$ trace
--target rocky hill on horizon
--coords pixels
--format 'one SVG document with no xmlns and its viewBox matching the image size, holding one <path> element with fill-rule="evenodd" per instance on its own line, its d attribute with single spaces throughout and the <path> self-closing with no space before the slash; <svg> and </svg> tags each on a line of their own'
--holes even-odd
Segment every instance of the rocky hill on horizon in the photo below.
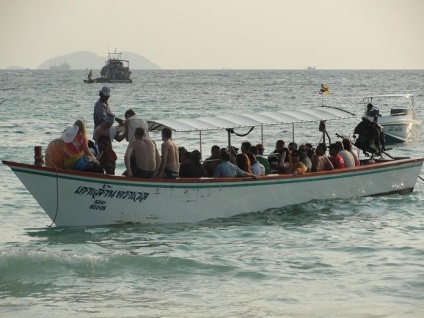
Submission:
<svg viewBox="0 0 424 318">
<path fill-rule="evenodd" d="M 102 57 L 91 52 L 85 51 L 81 51 L 51 58 L 47 60 L 37 67 L 37 69 L 49 69 L 50 66 L 59 65 L 65 62 L 69 64 L 72 70 L 83 69 L 94 69 L 92 70 L 100 69 L 104 66 L 108 56 Z M 161 67 L 142 56 L 134 53 L 128 52 L 122 52 L 121 58 L 129 61 L 129 65 L 131 70 L 142 69 L 161 69 Z"/>
</svg>

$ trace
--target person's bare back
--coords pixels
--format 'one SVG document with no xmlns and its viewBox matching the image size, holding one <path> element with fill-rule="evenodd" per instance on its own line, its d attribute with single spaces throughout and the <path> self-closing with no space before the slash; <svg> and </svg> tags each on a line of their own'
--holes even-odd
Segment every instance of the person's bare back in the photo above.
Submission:
<svg viewBox="0 0 424 318">
<path fill-rule="evenodd" d="M 156 168 L 156 156 L 158 152 L 155 145 L 152 140 L 148 139 L 141 139 L 139 140 L 135 140 L 131 142 L 133 150 L 134 155 L 136 160 L 136 164 L 138 168 L 143 170 L 150 171 L 154 171 Z"/>
<path fill-rule="evenodd" d="M 135 140 L 129 143 L 125 155 L 125 162 L 127 169 L 127 176 L 132 176 L 134 171 L 135 176 L 142 177 L 150 178 L 155 176 L 160 166 L 161 161 L 160 156 L 155 143 L 150 139 L 144 139 L 144 135 L 145 133 L 143 128 L 140 127 L 135 129 Z"/>
<path fill-rule="evenodd" d="M 330 167 L 332 167 L 332 165 L 329 159 L 324 155 L 314 155 L 314 157 L 312 159 L 312 167 L 311 171 L 314 172 L 326 170 L 334 170 Z"/>
<path fill-rule="evenodd" d="M 172 171 L 177 172 L 179 171 L 179 155 L 178 148 L 176 144 L 170 140 L 167 140 L 162 143 L 161 149 L 162 153 L 162 160 L 166 162 L 165 163 L 164 169 Z"/>
<path fill-rule="evenodd" d="M 312 161 L 312 166 L 311 171 L 314 172 L 326 170 L 333 170 L 334 166 L 333 165 L 329 159 L 325 154 L 325 153 L 327 149 L 326 144 L 322 143 L 318 145 L 316 149 L 316 153 L 313 157 L 311 161 Z"/>
<path fill-rule="evenodd" d="M 164 177 L 163 173 L 165 172 L 167 178 L 175 178 L 178 176 L 179 168 L 179 153 L 177 145 L 171 140 L 172 132 L 170 128 L 167 127 L 162 130 L 162 138 L 163 142 L 161 146 L 161 150 L 162 160 L 160 168 L 157 175 L 159 177 Z"/>
</svg>

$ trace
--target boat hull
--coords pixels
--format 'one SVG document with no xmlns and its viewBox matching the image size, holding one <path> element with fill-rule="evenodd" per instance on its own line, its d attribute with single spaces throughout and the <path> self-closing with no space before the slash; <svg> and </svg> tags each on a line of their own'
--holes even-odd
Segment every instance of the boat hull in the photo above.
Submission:
<svg viewBox="0 0 424 318">
<path fill-rule="evenodd" d="M 47 168 L 5 161 L 2 162 L 9 166 L 47 214 L 57 226 L 92 226 L 128 223 L 163 223 L 196 222 L 213 218 L 224 218 L 243 213 L 253 212 L 282 207 L 314 200 L 343 199 L 392 193 L 412 191 L 419 175 L 424 158 L 399 160 L 327 172 L 310 173 L 302 176 L 282 175 L 268 175 L 257 180 L 242 178 L 212 178 L 168 180 L 164 179 L 147 180 L 117 176 L 110 176 Z"/>
<path fill-rule="evenodd" d="M 408 122 L 404 123 L 388 123 L 382 124 L 385 135 L 385 141 L 386 145 L 398 143 L 411 142 L 418 141 L 421 133 L 421 124 L 413 122 Z"/>
<path fill-rule="evenodd" d="M 132 80 L 130 79 L 115 79 L 99 78 L 95 78 L 97 79 L 85 80 L 84 78 L 83 82 L 88 84 L 93 83 L 128 83 L 128 84 L 132 83 Z"/>
</svg>

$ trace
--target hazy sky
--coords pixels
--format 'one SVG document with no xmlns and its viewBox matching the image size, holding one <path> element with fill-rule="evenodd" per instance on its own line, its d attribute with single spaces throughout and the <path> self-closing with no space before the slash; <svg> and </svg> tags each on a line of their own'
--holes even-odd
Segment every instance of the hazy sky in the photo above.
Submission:
<svg viewBox="0 0 424 318">
<path fill-rule="evenodd" d="M 47 59 L 79 51 L 89 51 L 106 57 L 108 50 L 129 51 L 143 56 L 165 69 L 303 69 L 309 65 L 322 69 L 424 69 L 424 0 L 213 0 L 0 0 L 0 38 L 1 48 L 0 69 L 13 65 L 36 68 Z"/>
</svg>

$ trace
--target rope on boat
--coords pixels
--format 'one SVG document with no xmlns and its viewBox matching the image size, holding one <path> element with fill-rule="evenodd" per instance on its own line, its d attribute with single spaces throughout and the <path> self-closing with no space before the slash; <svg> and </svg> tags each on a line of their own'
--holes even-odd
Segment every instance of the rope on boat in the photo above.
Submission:
<svg viewBox="0 0 424 318">
<path fill-rule="evenodd" d="M 239 134 L 234 131 L 235 130 L 231 128 L 225 129 L 229 132 L 236 135 L 236 136 L 240 137 L 244 137 L 248 135 L 255 127 L 256 126 L 252 126 L 248 132 L 244 134 Z"/>
</svg>

